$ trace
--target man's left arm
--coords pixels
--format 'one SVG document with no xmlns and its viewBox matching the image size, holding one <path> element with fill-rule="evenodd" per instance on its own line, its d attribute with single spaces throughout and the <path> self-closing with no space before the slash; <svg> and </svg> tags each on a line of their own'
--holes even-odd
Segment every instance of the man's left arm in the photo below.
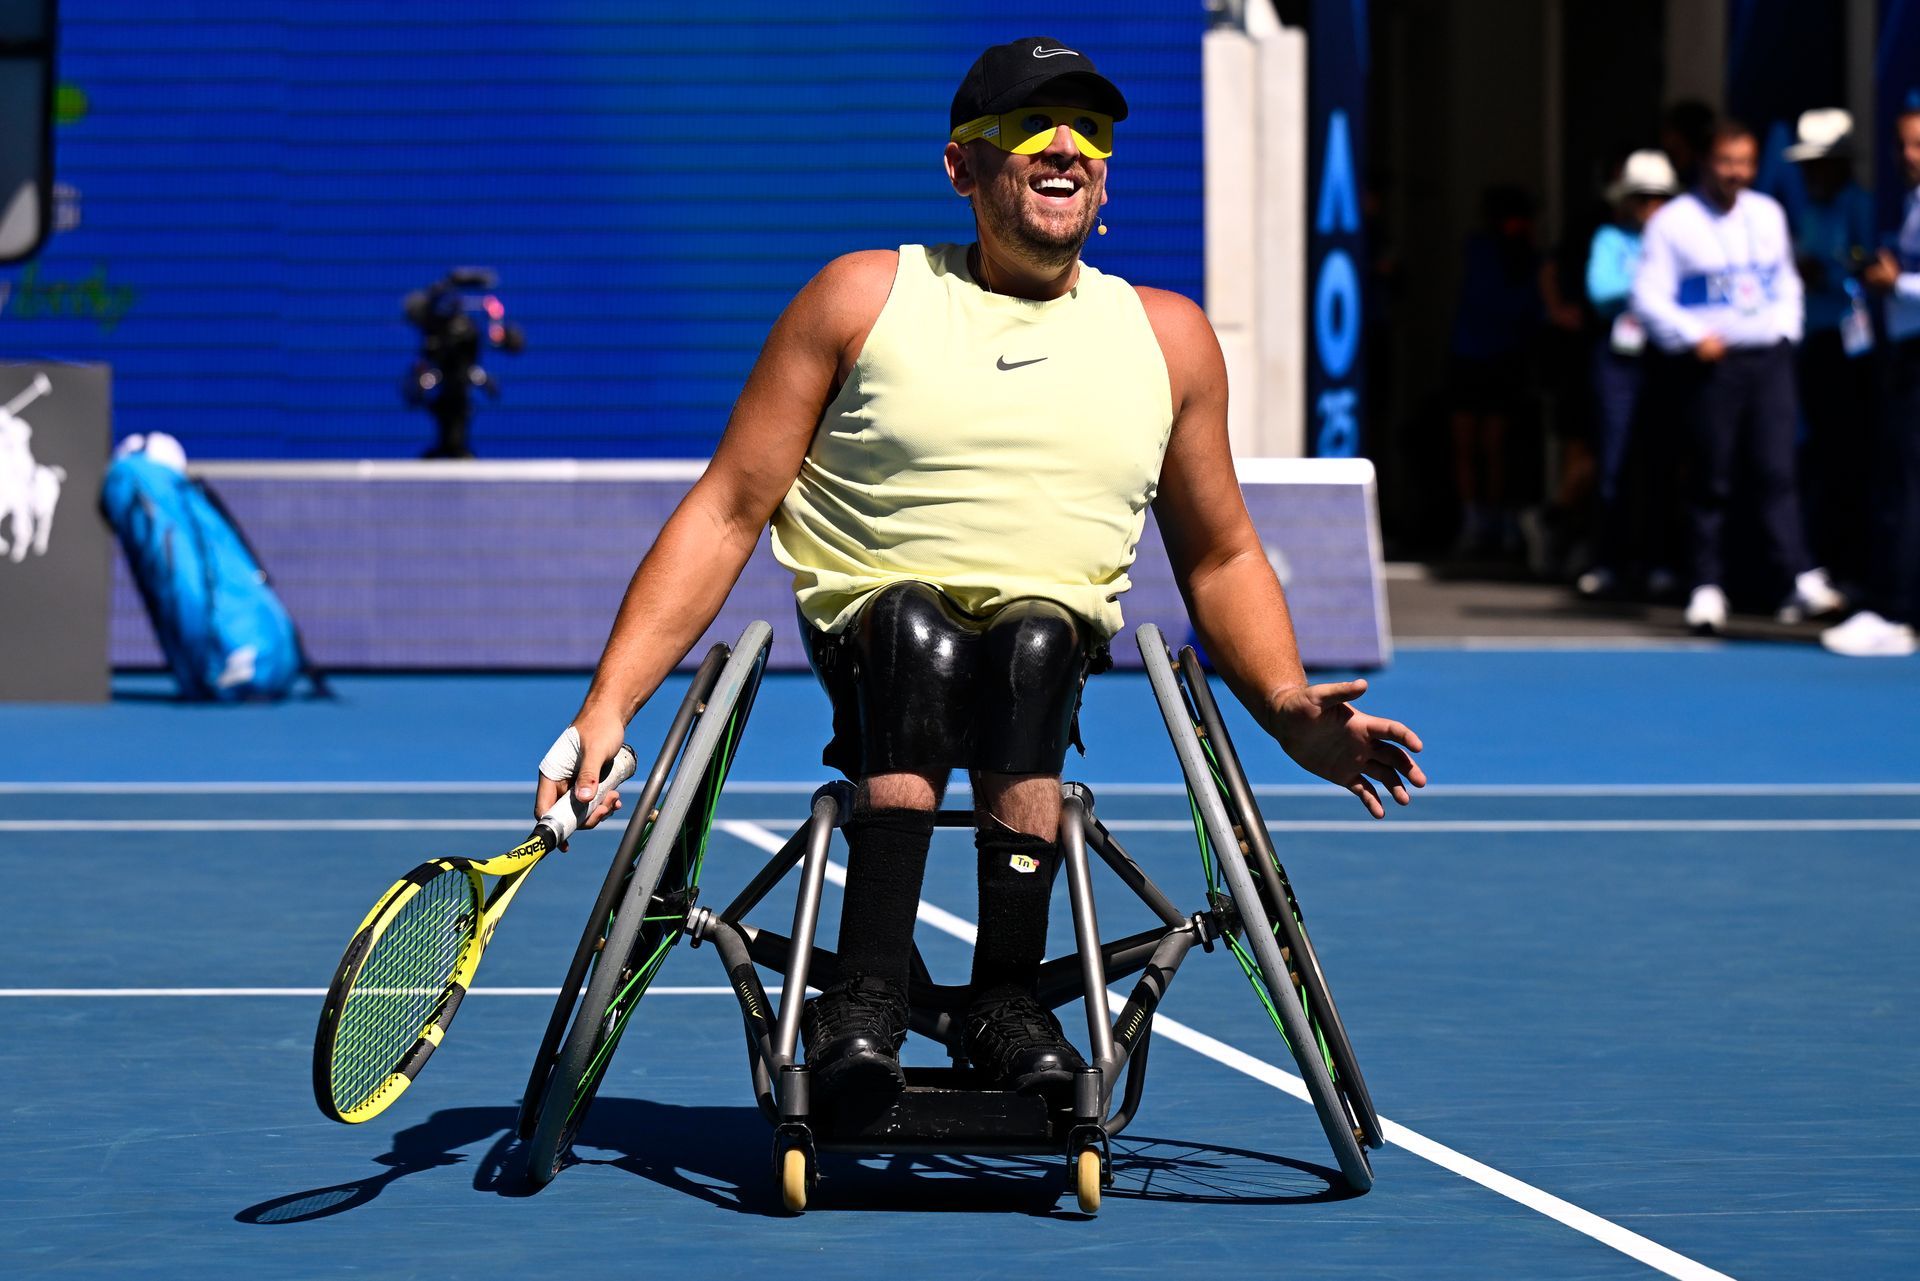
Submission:
<svg viewBox="0 0 1920 1281">
<path fill-rule="evenodd" d="M 1363 712 L 1353 703 L 1367 688 L 1366 680 L 1309 685 L 1300 661 L 1285 596 L 1248 514 L 1234 469 L 1227 431 L 1227 377 L 1219 344 L 1201 309 L 1180 294 L 1144 288 L 1139 291 L 1167 363 L 1175 416 L 1154 508 L 1174 572 L 1200 640 L 1213 665 L 1242 704 L 1300 766 L 1356 794 L 1375 817 L 1385 816 L 1375 781 L 1403 806 L 1410 800 L 1407 785 L 1425 786 L 1426 775 L 1407 753 L 1421 751 L 1420 737 L 1403 724 Z"/>
</svg>

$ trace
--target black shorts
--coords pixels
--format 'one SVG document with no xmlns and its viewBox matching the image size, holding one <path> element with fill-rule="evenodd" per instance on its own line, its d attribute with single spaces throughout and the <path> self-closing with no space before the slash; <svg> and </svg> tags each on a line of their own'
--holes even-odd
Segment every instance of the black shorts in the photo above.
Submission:
<svg viewBox="0 0 1920 1281">
<path fill-rule="evenodd" d="M 874 593 L 840 634 L 828 635 L 801 619 L 812 667 L 834 706 L 834 736 L 822 754 L 823 763 L 855 780 L 879 773 L 908 771 L 930 773 L 959 768 L 1011 774 L 1058 774 L 1070 744 L 1082 750 L 1076 716 L 1086 676 L 1107 666 L 1105 643 L 1089 643 L 1087 625 L 1057 603 L 1038 599 L 1016 599 L 986 618 L 967 614 L 934 587 L 923 582 L 901 582 Z"/>
</svg>

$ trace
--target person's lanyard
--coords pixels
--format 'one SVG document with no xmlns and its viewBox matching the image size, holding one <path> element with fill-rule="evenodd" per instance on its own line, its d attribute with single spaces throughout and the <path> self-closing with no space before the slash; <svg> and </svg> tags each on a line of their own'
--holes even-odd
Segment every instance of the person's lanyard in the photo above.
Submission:
<svg viewBox="0 0 1920 1281">
<path fill-rule="evenodd" d="M 1731 245 L 1722 226 L 1722 221 L 1708 201 L 1696 195 L 1696 199 L 1708 215 L 1708 225 L 1721 249 L 1724 266 L 1718 275 L 1720 286 L 1718 292 L 1723 299 L 1744 315 L 1754 315 L 1763 310 L 1769 300 L 1762 282 L 1757 258 L 1755 232 L 1750 207 L 1742 208 L 1737 197 L 1734 206 L 1740 213 L 1740 223 L 1745 243 L 1745 265 L 1736 266 Z"/>
</svg>

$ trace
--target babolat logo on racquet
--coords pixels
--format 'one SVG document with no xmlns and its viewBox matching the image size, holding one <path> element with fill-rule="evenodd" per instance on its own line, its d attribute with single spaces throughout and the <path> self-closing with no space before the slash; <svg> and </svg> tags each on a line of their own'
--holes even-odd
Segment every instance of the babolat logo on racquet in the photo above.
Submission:
<svg viewBox="0 0 1920 1281">
<path fill-rule="evenodd" d="M 486 859 L 438 858 L 419 865 L 385 892 L 358 926 L 344 953 L 328 991 L 316 1035 L 313 1064 L 314 1095 L 322 1112 L 332 1119 L 355 1124 L 378 1115 L 405 1091 L 445 1036 L 504 913 L 533 866 L 574 834 L 592 806 L 574 799 L 570 788 L 538 822 L 527 839 L 507 852 Z M 623 745 L 601 776 L 597 796 L 629 779 L 637 765 L 632 750 Z M 485 877 L 498 878 L 488 894 Z"/>
</svg>

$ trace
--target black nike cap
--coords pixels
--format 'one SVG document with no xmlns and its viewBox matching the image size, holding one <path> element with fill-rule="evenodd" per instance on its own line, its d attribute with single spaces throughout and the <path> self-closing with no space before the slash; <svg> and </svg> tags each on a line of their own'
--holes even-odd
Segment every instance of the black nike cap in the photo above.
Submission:
<svg viewBox="0 0 1920 1281">
<path fill-rule="evenodd" d="M 969 69 L 954 96 L 950 111 L 950 130 L 984 115 L 1003 113 L 1027 104 L 1043 87 L 1054 93 L 1072 93 L 1080 96 L 1078 104 L 1111 115 L 1116 121 L 1125 119 L 1128 105 L 1118 88 L 1096 70 L 1092 61 L 1081 53 L 1050 38 L 1034 37 L 1021 39 L 986 49 Z"/>
</svg>

